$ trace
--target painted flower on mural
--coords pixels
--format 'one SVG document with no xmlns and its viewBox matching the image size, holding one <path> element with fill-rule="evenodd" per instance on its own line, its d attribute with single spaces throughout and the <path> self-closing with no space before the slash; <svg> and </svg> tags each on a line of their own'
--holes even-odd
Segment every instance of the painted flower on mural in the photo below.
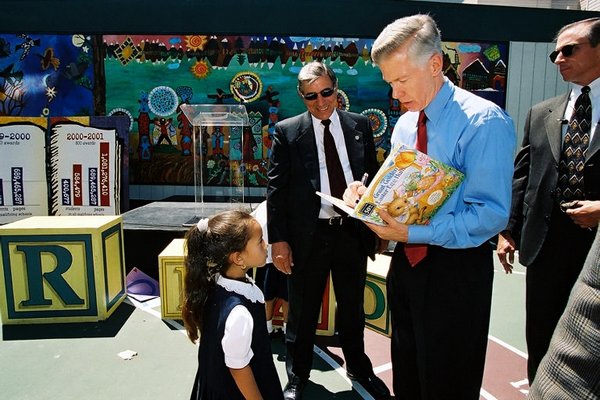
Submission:
<svg viewBox="0 0 600 400">
<path fill-rule="evenodd" d="M 171 88 L 167 86 L 158 86 L 151 90 L 148 96 L 148 104 L 151 112 L 159 116 L 165 117 L 175 112 L 178 105 L 178 100 L 177 93 Z"/>
<path fill-rule="evenodd" d="M 194 75 L 195 76 L 200 79 L 205 79 L 210 73 L 210 68 L 207 62 L 202 60 L 203 61 L 198 61 L 191 67 L 191 71 Z"/>
<path fill-rule="evenodd" d="M 189 35 L 185 37 L 186 45 L 190 50 L 203 50 L 208 41 L 207 36 L 199 35 Z"/>
<path fill-rule="evenodd" d="M 207 163 L 207 168 L 210 169 L 211 169 L 215 167 L 215 161 L 213 160 L 208 160 Z"/>
</svg>

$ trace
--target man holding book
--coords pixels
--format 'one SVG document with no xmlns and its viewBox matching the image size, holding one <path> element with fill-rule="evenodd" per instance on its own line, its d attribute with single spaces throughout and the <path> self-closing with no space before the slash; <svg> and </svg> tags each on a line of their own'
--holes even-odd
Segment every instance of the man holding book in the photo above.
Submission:
<svg viewBox="0 0 600 400">
<path fill-rule="evenodd" d="M 399 242 L 395 249 L 387 279 L 388 301 L 391 314 L 392 336 L 391 353 L 393 372 L 394 393 L 397 399 L 478 399 L 483 375 L 491 304 L 493 272 L 493 250 L 487 242 L 507 225 L 510 208 L 512 167 L 516 136 L 512 120 L 496 105 L 456 86 L 442 75 L 443 59 L 440 33 L 434 20 L 427 15 L 415 15 L 399 19 L 385 27 L 374 43 L 371 54 L 374 63 L 380 67 L 383 79 L 390 84 L 393 94 L 408 110 L 396 123 L 392 137 L 392 146 L 403 144 L 418 149 L 433 158 L 462 172 L 465 179 L 425 226 L 401 224 L 381 208 L 378 212 L 387 226 L 368 224 L 381 238 Z M 343 197 L 351 204 L 364 188 L 354 183 Z"/>
</svg>

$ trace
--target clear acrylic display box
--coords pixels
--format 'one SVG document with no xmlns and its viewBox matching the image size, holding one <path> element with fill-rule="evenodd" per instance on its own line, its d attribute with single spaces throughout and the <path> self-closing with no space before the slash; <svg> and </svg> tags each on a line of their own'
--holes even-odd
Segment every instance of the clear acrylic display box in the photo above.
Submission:
<svg viewBox="0 0 600 400">
<path fill-rule="evenodd" d="M 215 197 L 221 198 L 222 202 L 227 203 L 233 208 L 244 202 L 244 181 L 242 153 L 244 134 L 244 129 L 249 129 L 248 115 L 245 105 L 204 104 L 181 104 L 181 109 L 193 127 L 193 147 L 194 183 L 194 200 L 197 205 L 196 217 L 190 223 L 197 219 L 210 216 L 205 214 L 205 186 L 210 186 Z"/>
</svg>

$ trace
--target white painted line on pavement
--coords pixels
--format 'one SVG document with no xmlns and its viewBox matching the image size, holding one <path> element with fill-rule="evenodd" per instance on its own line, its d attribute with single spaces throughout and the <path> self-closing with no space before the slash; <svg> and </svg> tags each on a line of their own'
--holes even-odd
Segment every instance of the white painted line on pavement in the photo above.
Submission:
<svg viewBox="0 0 600 400">
<path fill-rule="evenodd" d="M 384 372 L 392 369 L 392 365 L 391 362 L 373 368 L 374 372 L 376 375 L 382 372 Z"/>
<path fill-rule="evenodd" d="M 370 400 L 374 400 L 372 396 L 365 390 L 363 386 L 358 383 L 359 382 L 352 381 L 347 377 L 345 369 L 341 366 L 332 358 L 325 352 L 315 345 L 313 347 L 313 351 L 319 356 L 335 370 L 347 383 L 351 384 L 354 389 L 363 399 Z"/>
<path fill-rule="evenodd" d="M 484 399 L 489 400 L 496 400 L 498 399 L 486 391 L 482 388 L 480 390 L 480 394 Z"/>
<path fill-rule="evenodd" d="M 528 354 L 524 352 L 505 342 L 493 336 L 489 335 L 488 334 L 488 339 L 489 339 L 511 351 L 520 356 L 526 359 L 528 358 Z"/>
<path fill-rule="evenodd" d="M 133 306 L 157 318 L 162 319 L 160 312 L 154 309 L 154 307 L 160 307 L 160 297 L 157 298 L 144 303 L 136 301 L 136 300 L 128 296 L 124 301 Z M 165 322 L 170 325 L 181 333 L 187 336 L 187 333 L 184 326 L 183 326 L 175 320 L 169 319 L 164 319 Z"/>
</svg>

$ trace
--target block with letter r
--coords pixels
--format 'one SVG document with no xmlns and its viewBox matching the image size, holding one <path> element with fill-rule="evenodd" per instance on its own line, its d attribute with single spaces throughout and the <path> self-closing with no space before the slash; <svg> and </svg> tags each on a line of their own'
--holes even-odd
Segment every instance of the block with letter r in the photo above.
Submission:
<svg viewBox="0 0 600 400">
<path fill-rule="evenodd" d="M 0 313 L 3 324 L 15 324 L 100 321 L 108 318 L 125 297 L 125 274 L 122 221 L 120 216 L 42 216 L 23 219 L 0 227 L 0 259 L 3 267 L 0 273 Z"/>
</svg>

